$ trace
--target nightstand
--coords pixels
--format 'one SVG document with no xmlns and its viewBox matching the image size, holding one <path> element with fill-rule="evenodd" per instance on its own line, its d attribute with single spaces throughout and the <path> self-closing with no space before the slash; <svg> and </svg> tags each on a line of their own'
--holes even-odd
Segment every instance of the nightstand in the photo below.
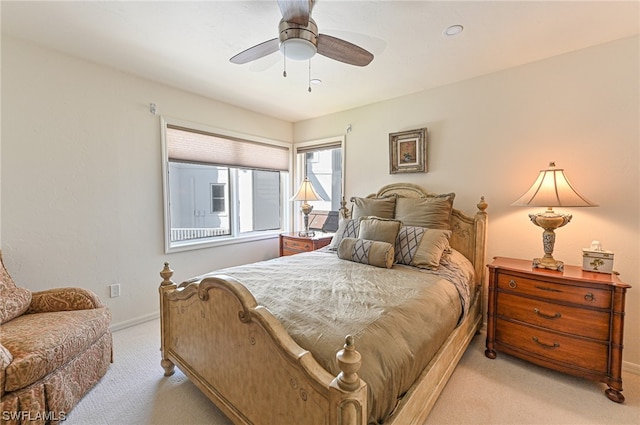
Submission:
<svg viewBox="0 0 640 425">
<path fill-rule="evenodd" d="M 323 247 L 329 245 L 333 236 L 333 233 L 328 233 L 316 232 L 315 236 L 311 237 L 303 237 L 298 235 L 298 232 L 280 233 L 280 256 L 294 255 L 299 253 L 312 251 Z"/>
<path fill-rule="evenodd" d="M 531 261 L 497 257 L 489 266 L 489 274 L 487 320 L 486 357 L 495 360 L 497 350 L 550 369 L 605 383 L 610 387 L 605 392 L 608 398 L 619 403 L 623 402 L 621 373 L 626 290 L 632 287 L 622 282 L 616 274 L 607 274 L 583 271 L 581 267 L 565 266 L 563 272 L 533 268 Z"/>
</svg>

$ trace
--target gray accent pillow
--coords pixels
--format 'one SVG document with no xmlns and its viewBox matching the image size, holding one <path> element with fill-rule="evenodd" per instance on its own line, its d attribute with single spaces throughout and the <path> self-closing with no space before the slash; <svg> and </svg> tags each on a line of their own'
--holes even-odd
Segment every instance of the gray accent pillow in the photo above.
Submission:
<svg viewBox="0 0 640 425">
<path fill-rule="evenodd" d="M 406 226 L 412 226 L 423 227 L 433 229 L 450 229 L 450 220 L 453 208 L 453 202 L 455 197 L 455 193 L 450 193 L 424 198 L 398 198 L 396 202 L 395 218 L 401 221 Z"/>
</svg>

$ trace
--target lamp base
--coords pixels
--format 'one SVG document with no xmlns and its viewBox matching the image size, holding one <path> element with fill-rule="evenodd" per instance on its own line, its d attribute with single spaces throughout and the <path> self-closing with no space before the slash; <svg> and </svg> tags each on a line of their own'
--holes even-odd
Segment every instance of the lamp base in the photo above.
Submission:
<svg viewBox="0 0 640 425">
<path fill-rule="evenodd" d="M 562 271 L 564 270 L 564 263 L 565 262 L 553 259 L 553 257 L 548 258 L 544 257 L 542 258 L 534 258 L 532 262 L 532 267 L 537 268 L 553 270 Z"/>
<path fill-rule="evenodd" d="M 543 234 L 543 244 L 545 255 L 541 258 L 534 258 L 532 264 L 533 268 L 538 268 L 561 271 L 564 271 L 564 262 L 555 260 L 552 256 L 555 242 L 555 234 L 554 230 L 563 226 L 570 222 L 572 216 L 554 212 L 550 206 L 544 213 L 530 214 L 529 217 L 534 224 L 544 229 Z"/>
<path fill-rule="evenodd" d="M 308 231 L 304 230 L 306 231 L 299 231 L 298 234 L 301 237 L 314 237 L 315 235 L 315 231 Z"/>
</svg>

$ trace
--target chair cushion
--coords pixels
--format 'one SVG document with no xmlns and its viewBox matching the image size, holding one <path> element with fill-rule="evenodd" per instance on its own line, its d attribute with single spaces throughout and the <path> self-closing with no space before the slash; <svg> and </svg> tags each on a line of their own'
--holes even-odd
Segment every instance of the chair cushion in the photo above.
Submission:
<svg viewBox="0 0 640 425">
<path fill-rule="evenodd" d="M 17 287 L 1 261 L 0 262 L 0 324 L 5 323 L 24 313 L 28 308 L 31 302 L 32 296 L 31 292 L 28 289 Z"/>
<path fill-rule="evenodd" d="M 112 316 L 106 307 L 96 309 L 26 314 L 0 326 L 0 343 L 13 355 L 13 360 L 5 371 L 5 392 L 14 391 L 27 386 L 41 379 L 68 362 L 84 351 L 107 332 Z"/>
</svg>

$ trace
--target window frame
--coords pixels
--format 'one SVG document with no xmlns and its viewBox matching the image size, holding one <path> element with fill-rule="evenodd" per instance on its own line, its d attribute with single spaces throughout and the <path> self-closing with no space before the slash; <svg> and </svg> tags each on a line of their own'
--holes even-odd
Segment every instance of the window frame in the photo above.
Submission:
<svg viewBox="0 0 640 425">
<path fill-rule="evenodd" d="M 225 187 L 228 185 L 225 183 L 210 183 L 211 205 L 210 209 L 212 214 L 217 213 L 226 216 L 230 213 L 227 208 L 227 201 L 226 203 L 227 198 L 226 193 L 230 190 L 230 187 Z M 215 200 L 219 200 L 217 199 L 222 199 L 223 203 L 223 209 L 219 211 L 214 209 Z M 213 190 L 215 188 L 222 188 L 223 193 L 221 197 L 219 196 L 214 196 Z"/>
<path fill-rule="evenodd" d="M 269 239 L 278 238 L 291 220 L 290 209 L 286 207 L 291 196 L 291 177 L 293 166 L 293 144 L 282 141 L 256 136 L 173 118 L 162 116 L 160 118 L 162 161 L 163 209 L 163 218 L 164 248 L 165 254 L 234 244 Z M 213 134 L 233 139 L 237 139 L 285 148 L 288 150 L 289 164 L 289 172 L 281 172 L 282 177 L 280 183 L 282 196 L 281 217 L 281 229 L 247 232 L 240 234 L 235 216 L 235 204 L 237 196 L 234 179 L 230 178 L 229 192 L 231 223 L 231 235 L 185 241 L 171 242 L 171 222 L 169 172 L 169 160 L 166 130 L 169 125 Z M 232 168 L 242 168 L 235 166 L 228 166 Z"/>
<path fill-rule="evenodd" d="M 341 172 L 342 174 L 341 189 L 343 199 L 345 195 L 346 165 L 346 156 L 345 151 L 346 143 L 346 137 L 342 135 L 332 137 L 326 138 L 294 143 L 292 151 L 292 160 L 295 165 L 295 178 L 291 178 L 292 182 L 291 193 L 295 193 L 302 182 L 306 174 L 304 159 L 300 158 L 300 154 L 308 150 L 315 149 L 319 150 L 323 148 L 335 148 L 340 147 L 341 151 Z M 292 228 L 303 229 L 303 217 L 300 211 L 299 205 L 292 201 L 291 214 L 291 220 Z M 301 149 L 303 152 L 299 152 Z"/>
</svg>

